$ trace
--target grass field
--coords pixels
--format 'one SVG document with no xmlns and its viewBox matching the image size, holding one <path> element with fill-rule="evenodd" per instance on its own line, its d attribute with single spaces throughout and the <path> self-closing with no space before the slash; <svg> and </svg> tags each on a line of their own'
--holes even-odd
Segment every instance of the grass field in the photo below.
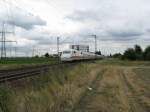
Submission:
<svg viewBox="0 0 150 112">
<path fill-rule="evenodd" d="M 43 73 L 42 75 L 14 82 L 10 85 L 6 84 L 5 85 L 1 85 L 0 90 L 0 112 L 150 112 L 150 66 L 150 62 L 139 62 L 135 61 L 135 62 L 115 60 L 104 60 L 100 61 L 95 62 L 97 63 L 80 64 L 72 66 L 64 66 L 60 68 L 56 68 L 50 69 L 48 73 Z"/>
<path fill-rule="evenodd" d="M 122 66 L 150 66 L 150 61 L 131 61 L 125 60 L 111 59 L 107 59 L 105 60 L 101 60 L 96 62 L 102 65 L 106 65 L 104 66 L 109 65 Z"/>
<path fill-rule="evenodd" d="M 21 67 L 24 66 L 22 67 L 27 66 L 35 65 L 46 64 L 51 64 L 59 62 L 58 61 L 58 59 L 56 58 L 15 58 L 17 59 L 12 59 L 0 60 L 0 69 L 8 69 Z"/>
</svg>

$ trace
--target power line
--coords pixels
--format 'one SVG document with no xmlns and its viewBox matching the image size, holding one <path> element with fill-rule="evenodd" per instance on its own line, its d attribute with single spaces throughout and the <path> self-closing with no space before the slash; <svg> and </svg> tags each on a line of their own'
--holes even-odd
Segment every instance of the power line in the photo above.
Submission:
<svg viewBox="0 0 150 112">
<path fill-rule="evenodd" d="M 1 39 L 0 43 L 1 41 L 1 59 L 6 58 L 6 42 L 17 42 L 15 41 L 6 41 L 6 34 L 9 34 L 13 32 L 9 32 L 5 31 L 5 23 L 3 21 L 2 26 L 2 31 L 0 33 L 2 34 L 1 37 L 2 35 Z"/>
<path fill-rule="evenodd" d="M 12 9 L 13 3 L 12 5 L 12 1 L 3 0 L 3 2 L 5 6 L 6 12 L 6 16 L 8 17 L 4 18 L 6 19 L 2 21 L 5 21 L 7 23 L 11 21 L 12 24 L 6 24 L 13 27 L 12 28 L 13 30 L 11 31 L 15 32 L 14 18 L 12 11 L 14 11 Z"/>
</svg>

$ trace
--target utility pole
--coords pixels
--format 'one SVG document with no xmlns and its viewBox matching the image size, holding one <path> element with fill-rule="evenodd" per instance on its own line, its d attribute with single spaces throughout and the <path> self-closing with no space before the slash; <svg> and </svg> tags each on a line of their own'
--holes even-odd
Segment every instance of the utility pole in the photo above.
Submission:
<svg viewBox="0 0 150 112">
<path fill-rule="evenodd" d="M 97 51 L 97 36 L 95 35 L 90 35 L 94 37 L 95 41 L 95 54 Z"/>
<path fill-rule="evenodd" d="M 33 46 L 32 53 L 32 57 L 36 56 L 35 55 L 35 46 Z"/>
<path fill-rule="evenodd" d="M 58 41 L 60 41 L 60 37 L 57 37 L 57 52 L 58 58 L 58 62 L 60 62 L 60 58 L 59 51 L 59 46 L 60 42 Z"/>
<path fill-rule="evenodd" d="M 6 41 L 7 40 L 3 41 L 0 40 L 0 43 L 2 43 L 1 50 L 1 55 L 1 59 L 6 58 L 6 46 L 5 46 L 7 42 L 8 44 L 8 42 L 11 43 L 16 43 L 17 45 L 17 41 L 8 41 L 10 40 Z M 16 55 L 16 46 L 15 48 L 15 57 Z M 10 52 L 13 52 L 11 50 L 13 49 L 10 49 Z M 5 56 L 2 55 L 3 54 L 5 54 Z M 1 33 L 1 32 L 0 31 L 0 33 Z M 4 43 L 5 43 L 5 44 L 4 45 Z M 5 51 L 4 49 L 5 48 Z"/>
<path fill-rule="evenodd" d="M 1 49 L 1 58 L 5 57 L 6 59 L 6 53 L 5 40 L 5 32 L 4 23 L 2 23 L 2 32 L 1 30 L 2 37 L 1 42 L 2 40 Z"/>
<path fill-rule="evenodd" d="M 59 44 L 60 38 L 61 37 L 57 37 L 57 53 L 59 57 L 59 46 L 60 42 Z"/>
<path fill-rule="evenodd" d="M 15 59 L 17 56 L 17 47 L 15 45 Z"/>
<path fill-rule="evenodd" d="M 15 41 L 6 41 L 6 33 L 14 33 L 12 32 L 6 32 L 5 29 L 5 23 L 3 21 L 2 26 L 2 31 L 0 32 L 2 37 L 1 38 L 1 42 L 0 40 L 1 44 L 1 59 L 6 58 L 6 42 L 17 42 Z"/>
<path fill-rule="evenodd" d="M 12 47 L 11 46 L 12 46 L 10 42 L 10 55 L 9 53 L 10 57 L 12 57 Z"/>
</svg>

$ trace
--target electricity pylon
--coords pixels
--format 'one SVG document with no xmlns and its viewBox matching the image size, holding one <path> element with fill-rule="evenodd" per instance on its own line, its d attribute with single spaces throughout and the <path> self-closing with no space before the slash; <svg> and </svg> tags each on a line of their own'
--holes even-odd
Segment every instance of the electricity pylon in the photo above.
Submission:
<svg viewBox="0 0 150 112">
<path fill-rule="evenodd" d="M 2 26 L 2 31 L 0 32 L 2 37 L 1 38 L 1 42 L 0 40 L 1 44 L 1 59 L 7 58 L 6 57 L 6 42 L 14 42 L 18 43 L 15 41 L 6 41 L 6 34 L 14 33 L 12 32 L 5 31 L 5 23 L 3 21 Z"/>
</svg>

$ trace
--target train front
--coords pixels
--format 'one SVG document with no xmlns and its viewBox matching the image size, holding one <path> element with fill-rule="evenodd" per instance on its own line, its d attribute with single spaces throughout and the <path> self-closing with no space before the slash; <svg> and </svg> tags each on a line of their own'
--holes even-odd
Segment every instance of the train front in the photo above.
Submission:
<svg viewBox="0 0 150 112">
<path fill-rule="evenodd" d="M 71 59 L 72 55 L 72 51 L 70 50 L 66 50 L 62 52 L 61 57 L 61 61 L 72 61 L 72 57 Z"/>
</svg>

